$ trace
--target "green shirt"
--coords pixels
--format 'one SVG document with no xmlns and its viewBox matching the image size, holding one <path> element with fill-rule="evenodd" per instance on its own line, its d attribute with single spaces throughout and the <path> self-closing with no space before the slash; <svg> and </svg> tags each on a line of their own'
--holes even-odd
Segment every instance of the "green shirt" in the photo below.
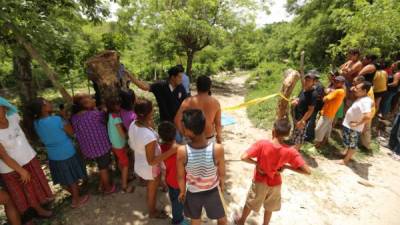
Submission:
<svg viewBox="0 0 400 225">
<path fill-rule="evenodd" d="M 118 131 L 117 126 L 119 123 L 122 127 L 122 121 L 119 115 L 110 113 L 109 115 L 108 124 L 108 134 L 113 148 L 120 149 L 125 147 L 127 142 L 125 138 L 122 137 Z"/>
</svg>

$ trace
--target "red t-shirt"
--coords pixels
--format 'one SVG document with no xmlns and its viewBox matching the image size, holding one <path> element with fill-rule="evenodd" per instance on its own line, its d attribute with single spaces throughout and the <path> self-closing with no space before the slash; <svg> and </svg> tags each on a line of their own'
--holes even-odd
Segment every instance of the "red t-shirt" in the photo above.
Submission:
<svg viewBox="0 0 400 225">
<path fill-rule="evenodd" d="M 279 170 L 283 166 L 288 163 L 294 168 L 298 168 L 304 165 L 305 163 L 303 159 L 297 150 L 288 146 L 284 145 L 275 145 L 267 140 L 262 140 L 255 143 L 251 148 L 247 150 L 249 157 L 256 159 L 260 168 L 266 175 L 262 175 L 255 169 L 253 181 L 260 182 L 267 184 L 269 186 L 276 186 L 281 184 L 282 182 L 281 176 Z"/>
<path fill-rule="evenodd" d="M 173 188 L 178 189 L 179 187 L 177 179 L 177 173 L 176 160 L 177 162 L 176 154 L 174 154 L 168 158 L 165 161 L 164 159 L 164 163 L 166 167 L 166 178 L 165 178 L 167 185 L 168 185 Z M 160 146 L 162 153 L 163 153 L 169 150 L 171 146 L 171 144 L 161 144 Z"/>
</svg>

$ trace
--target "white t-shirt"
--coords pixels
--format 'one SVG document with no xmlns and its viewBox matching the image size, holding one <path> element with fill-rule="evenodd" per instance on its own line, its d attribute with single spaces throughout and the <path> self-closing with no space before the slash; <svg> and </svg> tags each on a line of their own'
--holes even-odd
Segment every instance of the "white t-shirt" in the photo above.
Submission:
<svg viewBox="0 0 400 225">
<path fill-rule="evenodd" d="M 351 106 L 346 113 L 343 123 L 343 126 L 356 131 L 361 132 L 363 131 L 365 123 L 356 127 L 352 127 L 350 126 L 350 122 L 359 122 L 361 121 L 363 117 L 363 113 L 370 113 L 372 108 L 373 103 L 370 97 L 366 96 L 356 100 Z"/>
<path fill-rule="evenodd" d="M 24 133 L 19 125 L 20 117 L 16 113 L 11 116 L 7 116 L 8 121 L 9 123 L 9 127 L 5 129 L 0 129 L 0 142 L 9 156 L 17 162 L 21 166 L 23 166 L 30 162 L 36 155 L 36 153 L 28 142 Z M 0 159 L 0 173 L 4 174 L 15 171 L 9 167 Z"/>
<path fill-rule="evenodd" d="M 147 159 L 145 146 L 153 141 L 157 141 L 155 154 L 157 155 L 161 154 L 161 150 L 158 143 L 158 137 L 157 133 L 153 130 L 148 128 L 142 127 L 137 126 L 135 122 L 132 122 L 129 128 L 128 134 L 129 138 L 129 145 L 134 151 L 135 159 L 134 170 L 137 175 L 146 180 L 152 180 L 160 174 L 160 165 L 152 166 L 149 165 Z"/>
</svg>

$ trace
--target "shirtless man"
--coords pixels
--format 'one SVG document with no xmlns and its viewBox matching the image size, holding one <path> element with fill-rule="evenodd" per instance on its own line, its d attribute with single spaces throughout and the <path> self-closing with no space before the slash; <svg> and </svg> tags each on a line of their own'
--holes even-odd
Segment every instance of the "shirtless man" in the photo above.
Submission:
<svg viewBox="0 0 400 225">
<path fill-rule="evenodd" d="M 358 74 L 363 67 L 362 62 L 358 59 L 360 58 L 360 54 L 359 50 L 355 49 L 351 49 L 348 54 L 348 61 L 342 65 L 340 67 L 341 75 L 345 77 L 346 79 L 346 81 L 347 87 L 351 87 L 353 80 Z"/>
<path fill-rule="evenodd" d="M 359 73 L 358 72 L 358 76 L 364 76 L 366 81 L 373 83 L 373 82 L 377 68 L 375 65 L 375 62 L 377 58 L 377 56 L 372 54 L 369 54 L 364 57 L 362 61 L 363 67 Z"/>
<path fill-rule="evenodd" d="M 205 76 L 199 76 L 196 83 L 197 89 L 197 95 L 188 98 L 184 100 L 176 115 L 175 119 L 175 123 L 181 134 L 183 132 L 182 117 L 182 113 L 187 109 L 198 109 L 202 110 L 206 118 L 205 136 L 211 141 L 215 141 L 220 144 L 222 141 L 221 109 L 220 104 L 217 99 L 209 95 L 211 88 L 212 81 L 209 77 Z"/>
</svg>

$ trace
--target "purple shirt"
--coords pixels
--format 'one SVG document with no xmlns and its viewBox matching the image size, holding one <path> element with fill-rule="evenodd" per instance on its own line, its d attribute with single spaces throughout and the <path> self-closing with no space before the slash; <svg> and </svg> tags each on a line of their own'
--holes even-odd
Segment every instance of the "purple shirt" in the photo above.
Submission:
<svg viewBox="0 0 400 225">
<path fill-rule="evenodd" d="M 126 130 L 128 131 L 129 129 L 130 124 L 137 118 L 137 116 L 134 112 L 132 109 L 132 111 L 128 111 L 123 109 L 121 109 L 120 114 L 123 124 Z"/>
<path fill-rule="evenodd" d="M 111 144 L 109 140 L 105 117 L 107 113 L 96 110 L 91 110 L 72 116 L 71 120 L 72 124 L 76 137 L 77 141 L 84 156 L 90 159 L 96 158 L 105 154 L 111 150 Z"/>
</svg>

